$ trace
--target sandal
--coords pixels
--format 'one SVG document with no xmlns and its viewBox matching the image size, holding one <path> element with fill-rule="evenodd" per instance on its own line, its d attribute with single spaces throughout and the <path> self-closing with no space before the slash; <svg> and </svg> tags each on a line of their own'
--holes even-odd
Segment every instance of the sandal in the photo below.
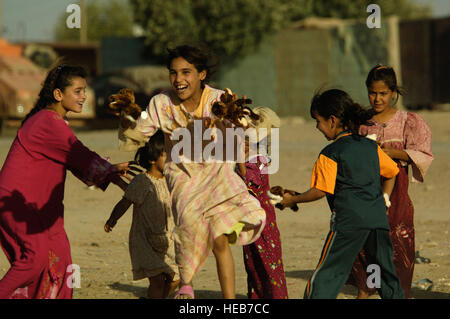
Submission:
<svg viewBox="0 0 450 319">
<path fill-rule="evenodd" d="M 194 291 L 191 285 L 183 285 L 177 292 L 174 296 L 174 299 L 181 299 L 180 297 L 181 295 L 185 295 L 189 297 L 186 299 L 194 299 Z"/>
</svg>

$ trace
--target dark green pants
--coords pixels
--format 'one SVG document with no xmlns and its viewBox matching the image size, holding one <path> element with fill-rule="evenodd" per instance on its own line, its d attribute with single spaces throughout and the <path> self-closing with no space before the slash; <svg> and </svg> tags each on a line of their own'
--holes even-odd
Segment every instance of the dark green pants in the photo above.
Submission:
<svg viewBox="0 0 450 319">
<path fill-rule="evenodd" d="M 372 230 L 346 231 L 344 232 L 338 231 L 330 231 L 328 235 L 318 264 L 312 276 L 308 282 L 305 291 L 304 298 L 331 299 L 335 299 L 347 280 L 352 268 L 354 262 L 361 249 L 364 248 L 369 264 L 373 265 L 371 268 L 376 270 L 369 271 L 368 275 L 370 280 L 370 284 L 376 284 L 375 276 L 379 276 L 378 279 L 379 286 L 377 289 L 381 298 L 392 299 L 404 299 L 404 294 L 397 276 L 393 259 L 393 250 L 392 243 L 387 230 L 376 229 Z"/>
</svg>

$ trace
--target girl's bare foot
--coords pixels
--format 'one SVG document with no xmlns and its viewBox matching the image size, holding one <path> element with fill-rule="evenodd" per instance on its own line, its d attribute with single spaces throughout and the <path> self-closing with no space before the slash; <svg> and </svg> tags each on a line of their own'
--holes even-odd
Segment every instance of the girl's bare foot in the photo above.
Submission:
<svg viewBox="0 0 450 319">
<path fill-rule="evenodd" d="M 180 288 L 176 294 L 175 293 L 174 299 L 194 299 L 194 292 L 191 284 L 181 284 Z"/>
</svg>

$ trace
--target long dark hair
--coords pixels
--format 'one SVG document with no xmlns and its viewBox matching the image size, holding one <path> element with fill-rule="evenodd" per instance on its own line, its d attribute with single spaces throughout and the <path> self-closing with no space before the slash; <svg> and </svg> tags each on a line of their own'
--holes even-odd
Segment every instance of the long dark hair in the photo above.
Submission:
<svg viewBox="0 0 450 319">
<path fill-rule="evenodd" d="M 353 134 L 358 134 L 359 127 L 362 125 L 374 125 L 370 120 L 375 114 L 375 111 L 371 109 L 366 109 L 357 103 L 353 101 L 351 97 L 344 91 L 337 89 L 324 90 L 323 94 L 319 92 L 315 94 L 311 102 L 310 114 L 313 119 L 317 114 L 326 119 L 333 115 L 340 120 L 345 130 L 350 130 Z"/>
<path fill-rule="evenodd" d="M 72 66 L 64 64 L 60 64 L 49 71 L 41 89 L 38 99 L 33 108 L 26 116 L 22 122 L 21 126 L 32 116 L 49 105 L 58 102 L 54 97 L 53 92 L 55 89 L 59 89 L 62 91 L 64 91 L 66 87 L 71 86 L 73 77 L 87 78 L 87 73 L 83 67 L 79 66 Z"/>
<path fill-rule="evenodd" d="M 390 90 L 398 93 L 394 104 L 396 103 L 400 95 L 405 95 L 405 89 L 397 84 L 397 79 L 396 74 L 393 68 L 388 66 L 384 66 L 379 64 L 372 68 L 369 72 L 365 82 L 367 89 L 369 89 L 373 82 L 378 81 L 383 81 Z"/>
<path fill-rule="evenodd" d="M 151 168 L 150 161 L 157 161 L 160 156 L 162 155 L 165 150 L 164 139 L 164 135 L 162 131 L 158 130 L 143 147 L 139 148 L 136 153 L 134 160 L 142 167 L 148 170 Z"/>
<path fill-rule="evenodd" d="M 181 57 L 190 63 L 194 65 L 198 72 L 206 71 L 206 76 L 202 83 L 202 88 L 209 81 L 217 69 L 219 63 L 218 58 L 212 51 L 206 48 L 187 45 L 181 45 L 172 49 L 168 48 L 168 54 L 166 66 L 170 70 L 172 60 L 176 58 Z"/>
</svg>

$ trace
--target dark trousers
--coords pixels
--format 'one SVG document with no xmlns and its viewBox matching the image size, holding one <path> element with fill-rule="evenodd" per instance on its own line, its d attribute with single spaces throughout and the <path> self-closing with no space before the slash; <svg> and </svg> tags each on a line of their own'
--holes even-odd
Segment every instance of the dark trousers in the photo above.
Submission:
<svg viewBox="0 0 450 319">
<path fill-rule="evenodd" d="M 397 276 L 393 259 L 393 249 L 388 230 L 375 229 L 369 230 L 347 231 L 343 232 L 334 230 L 329 232 L 318 264 L 312 276 L 309 280 L 305 289 L 304 298 L 329 299 L 335 299 L 343 287 L 351 271 L 353 263 L 361 249 L 364 249 L 369 263 L 372 267 L 368 274 L 368 283 L 376 285 L 379 283 L 377 289 L 382 299 L 404 299 L 404 294 Z M 376 275 L 379 279 L 377 282 Z"/>
</svg>

